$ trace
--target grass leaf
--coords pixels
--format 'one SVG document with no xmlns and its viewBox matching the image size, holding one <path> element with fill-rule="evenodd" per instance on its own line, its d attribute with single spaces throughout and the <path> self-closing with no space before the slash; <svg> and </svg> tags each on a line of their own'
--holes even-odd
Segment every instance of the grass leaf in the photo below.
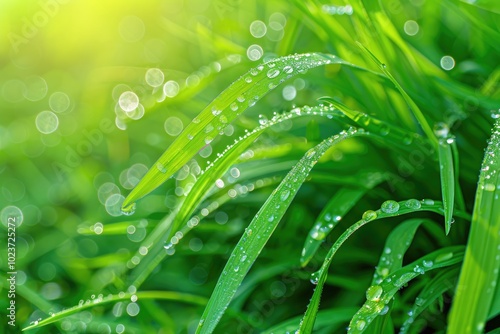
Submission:
<svg viewBox="0 0 500 334">
<path fill-rule="evenodd" d="M 453 216 L 455 192 L 455 184 L 456 180 L 454 174 L 454 168 L 451 145 L 446 141 L 449 139 L 441 139 L 438 145 L 438 151 L 440 172 L 441 188 L 444 211 L 445 225 L 445 230 L 447 235 L 449 234 L 453 220 Z"/>
<path fill-rule="evenodd" d="M 29 330 L 41 327 L 57 321 L 63 320 L 69 316 L 83 311 L 87 309 L 121 301 L 130 301 L 132 296 L 136 296 L 138 300 L 144 299 L 163 300 L 168 300 L 199 305 L 205 305 L 207 301 L 205 298 L 190 294 L 168 291 L 142 291 L 134 293 L 123 292 L 118 294 L 106 296 L 107 297 L 99 296 L 94 299 L 89 299 L 85 301 L 81 300 L 79 304 L 75 306 L 53 314 L 49 317 L 41 321 L 37 321 L 33 324 L 27 327 L 23 328 L 23 331 Z"/>
<path fill-rule="evenodd" d="M 498 280 L 498 272 L 500 268 L 500 259 L 499 255 L 500 243 L 500 131 L 500 120 L 497 120 L 492 130 L 492 135 L 485 153 L 476 193 L 470 233 L 463 265 L 460 274 L 456 295 L 453 301 L 449 322 L 448 333 L 464 331 L 470 333 L 480 333 L 484 330 L 485 322 L 487 318 L 492 300 L 495 286 Z"/>
</svg>

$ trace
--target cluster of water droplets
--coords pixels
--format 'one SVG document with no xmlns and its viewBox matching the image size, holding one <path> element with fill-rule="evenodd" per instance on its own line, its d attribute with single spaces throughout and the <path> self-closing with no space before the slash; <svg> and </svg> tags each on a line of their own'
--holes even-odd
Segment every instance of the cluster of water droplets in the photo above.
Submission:
<svg viewBox="0 0 500 334">
<path fill-rule="evenodd" d="M 499 152 L 498 147 L 500 147 L 500 118 L 497 118 L 494 126 L 492 130 L 492 134 L 488 142 L 488 145 L 485 151 L 484 159 L 482 165 L 482 170 L 480 182 L 479 186 L 485 191 L 490 192 L 496 191 L 494 199 L 497 200 L 499 199 L 500 187 L 500 183 L 498 174 L 498 170 L 500 165 L 500 156 Z"/>
<path fill-rule="evenodd" d="M 221 131 L 224 125 L 233 119 L 247 108 L 254 106 L 259 99 L 268 92 L 298 73 L 304 73 L 309 69 L 318 66 L 332 63 L 332 59 L 318 54 L 304 54 L 302 55 L 296 55 L 275 59 L 264 63 L 252 69 L 240 79 L 247 84 L 253 84 L 251 88 L 242 90 L 240 86 L 236 86 L 243 93 L 237 94 L 236 98 L 225 106 L 212 105 L 210 109 L 214 117 L 216 117 L 216 121 L 213 125 L 213 128 Z M 267 82 L 267 89 L 263 90 L 260 86 L 254 83 L 261 83 Z M 223 110 L 227 108 L 235 113 L 229 117 Z M 194 124 L 197 121 L 193 120 Z"/>
<path fill-rule="evenodd" d="M 449 127 L 446 123 L 440 122 L 439 122 L 434 125 L 434 133 L 436 136 L 438 140 L 440 145 L 449 145 L 454 143 L 455 139 L 455 138 L 451 133 Z"/>
</svg>

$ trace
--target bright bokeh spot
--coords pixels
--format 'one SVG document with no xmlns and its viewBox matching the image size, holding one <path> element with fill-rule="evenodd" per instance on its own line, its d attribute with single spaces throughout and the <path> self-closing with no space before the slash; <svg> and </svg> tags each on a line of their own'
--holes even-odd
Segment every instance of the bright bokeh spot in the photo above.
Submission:
<svg viewBox="0 0 500 334">
<path fill-rule="evenodd" d="M 162 85 L 164 80 L 164 74 L 160 69 L 156 68 L 151 68 L 146 72 L 145 79 L 147 84 L 153 87 L 157 87 Z"/>
<path fill-rule="evenodd" d="M 253 37 L 257 38 L 261 38 L 266 35 L 267 29 L 266 25 L 263 21 L 257 20 L 256 20 L 252 22 L 250 26 L 250 32 Z"/>
<path fill-rule="evenodd" d="M 139 103 L 139 99 L 137 95 L 134 92 L 130 91 L 126 91 L 120 95 L 119 102 L 119 106 L 126 112 L 130 112 L 134 110 L 138 107 Z"/>
<path fill-rule="evenodd" d="M 165 132 L 171 136 L 175 136 L 179 135 L 182 131 L 184 127 L 183 123 L 180 118 L 174 116 L 167 118 L 164 124 Z"/>
<path fill-rule="evenodd" d="M 43 134 L 48 134 L 52 133 L 57 130 L 59 124 L 59 120 L 56 114 L 51 111 L 42 111 L 37 115 L 36 120 L 36 126 L 39 132 Z"/>
<path fill-rule="evenodd" d="M 448 71 L 454 68 L 455 66 L 455 59 L 450 56 L 443 56 L 440 61 L 440 64 L 443 69 Z"/>
<path fill-rule="evenodd" d="M 404 30 L 407 35 L 411 36 L 415 36 L 419 31 L 419 25 L 416 21 L 410 20 L 409 20 L 405 22 L 404 26 Z"/>
<path fill-rule="evenodd" d="M 70 99 L 68 95 L 62 92 L 56 92 L 52 94 L 51 95 L 49 99 L 49 105 L 53 112 L 60 113 L 67 111 L 70 106 Z"/>
</svg>

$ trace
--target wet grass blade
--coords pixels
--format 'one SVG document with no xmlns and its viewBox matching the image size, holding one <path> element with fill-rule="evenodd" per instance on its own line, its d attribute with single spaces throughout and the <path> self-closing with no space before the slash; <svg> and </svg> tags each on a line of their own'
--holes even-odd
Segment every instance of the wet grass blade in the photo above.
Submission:
<svg viewBox="0 0 500 334">
<path fill-rule="evenodd" d="M 354 128 L 348 131 L 326 139 L 308 152 L 286 176 L 257 213 L 239 241 L 226 264 L 199 323 L 196 333 L 212 333 L 244 278 L 277 226 L 297 192 L 318 160 L 329 148 L 347 138 L 360 135 L 368 135 L 364 132 L 357 132 Z"/>
<path fill-rule="evenodd" d="M 438 145 L 438 152 L 440 172 L 441 188 L 444 211 L 445 225 L 445 230 L 447 236 L 449 234 L 453 220 L 455 189 L 455 183 L 454 168 L 451 145 L 443 138 Z"/>
<path fill-rule="evenodd" d="M 208 144 L 230 123 L 247 108 L 251 107 L 260 99 L 270 91 L 286 80 L 298 74 L 318 66 L 330 64 L 343 64 L 354 66 L 335 56 L 321 53 L 310 53 L 312 54 L 295 55 L 279 58 L 272 60 L 252 69 L 233 83 L 203 110 L 185 129 L 174 142 L 162 155 L 139 183 L 126 198 L 123 204 L 124 211 L 132 210 L 134 202 L 152 191 L 162 184 L 176 172 L 203 147 Z"/>
<path fill-rule="evenodd" d="M 372 221 L 420 211 L 430 211 L 442 214 L 442 203 L 432 200 L 425 200 L 419 201 L 415 199 L 409 199 L 409 200 L 398 202 L 390 200 L 383 203 L 380 209 L 375 211 L 369 210 L 364 213 L 362 219 L 357 222 L 347 229 L 336 241 L 329 251 L 320 269 L 311 275 L 311 280 L 316 286 L 313 296 L 304 316 L 300 326 L 300 332 L 307 333 L 311 333 L 318 310 L 324 284 L 328 275 L 328 270 L 336 252 L 349 237 L 361 227 Z"/>
<path fill-rule="evenodd" d="M 457 289 L 450 313 L 448 333 L 464 332 L 471 333 L 479 333 L 483 332 L 486 321 L 498 279 L 498 272 L 500 268 L 500 156 L 500 119 L 497 120 L 492 130 L 492 135 L 485 153 L 476 193 L 470 233 L 463 265 L 461 271 Z"/>
<path fill-rule="evenodd" d="M 95 299 L 90 299 L 85 301 L 81 300 L 79 304 L 75 306 L 53 314 L 49 317 L 41 321 L 37 321 L 33 324 L 24 328 L 23 331 L 29 330 L 41 327 L 64 319 L 71 315 L 81 312 L 87 309 L 121 301 L 130 301 L 132 296 L 135 295 L 138 300 L 148 299 L 159 300 L 168 300 L 198 305 L 205 305 L 207 301 L 204 297 L 190 294 L 168 291 L 141 291 L 143 292 L 129 293 L 122 293 L 115 295 L 111 295 L 104 297 L 98 297 Z"/>
<path fill-rule="evenodd" d="M 386 314 L 389 310 L 388 304 L 392 301 L 394 295 L 410 281 L 420 275 L 424 274 L 428 271 L 457 264 L 463 259 L 464 251 L 464 246 L 451 246 L 433 252 L 394 272 L 379 285 L 375 285 L 368 288 L 367 293 L 367 300 L 359 310 L 353 317 L 348 328 L 348 333 L 353 334 L 360 334 L 364 332 L 375 318 L 381 315 Z"/>
</svg>

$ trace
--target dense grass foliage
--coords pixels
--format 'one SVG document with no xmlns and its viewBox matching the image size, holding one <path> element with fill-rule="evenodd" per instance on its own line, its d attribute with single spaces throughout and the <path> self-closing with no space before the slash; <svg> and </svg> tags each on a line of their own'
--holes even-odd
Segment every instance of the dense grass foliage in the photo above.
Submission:
<svg viewBox="0 0 500 334">
<path fill-rule="evenodd" d="M 3 322 L 4 332 L 55 333 L 497 333 L 500 329 L 500 293 L 497 288 L 500 257 L 500 5 L 490 0 L 398 1 L 353 1 L 336 4 L 314 0 L 270 1 L 158 1 L 105 10 L 97 1 L 42 4 L 38 8 L 7 2 L 5 12 L 11 13 L 14 30 L 9 32 L 1 85 L 3 113 L 0 117 L 0 154 L 2 238 L 7 240 L 9 219 L 16 220 L 16 327 Z M 11 268 L 5 247 L 1 253 L 1 308 L 7 310 Z M 87 33 L 68 22 L 95 21 Z M 74 34 L 66 46 L 55 43 L 67 31 Z M 36 24 L 37 33 L 26 37 L 25 24 Z M 34 60 L 37 51 L 45 61 Z"/>
</svg>

